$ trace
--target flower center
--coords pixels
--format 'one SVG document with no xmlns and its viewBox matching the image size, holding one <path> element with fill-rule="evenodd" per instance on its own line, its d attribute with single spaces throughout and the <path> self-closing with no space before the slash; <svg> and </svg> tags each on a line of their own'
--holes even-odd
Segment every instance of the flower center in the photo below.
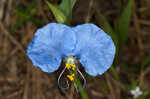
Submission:
<svg viewBox="0 0 150 99">
<path fill-rule="evenodd" d="M 79 89 L 85 88 L 86 82 L 86 80 L 83 75 L 80 71 L 77 65 L 77 58 L 72 56 L 67 56 L 65 59 L 65 67 L 60 74 L 58 78 L 58 85 L 60 88 L 66 90 L 64 89 L 68 89 L 70 84 L 68 82 L 69 79 L 70 81 L 74 82 L 75 86 L 76 84 L 76 78 L 77 80 L 79 75 L 80 75 L 82 77 L 83 81 L 83 87 Z M 63 87 L 63 85 L 61 85 L 60 80 L 62 76 L 66 69 L 67 71 L 68 69 L 69 73 L 70 74 L 66 75 L 67 79 L 66 82 L 67 86 Z M 77 73 L 79 74 L 78 76 Z"/>
<path fill-rule="evenodd" d="M 75 64 L 76 60 L 73 56 L 68 56 L 66 59 L 66 63 L 65 67 L 68 71 L 69 70 L 70 75 L 67 75 L 67 77 L 70 81 L 74 81 L 75 73 L 74 73 L 76 69 L 76 68 Z"/>
<path fill-rule="evenodd" d="M 75 73 L 71 73 L 74 72 L 76 70 L 76 66 L 73 64 L 69 64 L 67 62 L 65 67 L 69 70 L 70 74 L 71 75 L 67 75 L 67 77 L 70 81 L 74 81 L 74 79 Z"/>
</svg>

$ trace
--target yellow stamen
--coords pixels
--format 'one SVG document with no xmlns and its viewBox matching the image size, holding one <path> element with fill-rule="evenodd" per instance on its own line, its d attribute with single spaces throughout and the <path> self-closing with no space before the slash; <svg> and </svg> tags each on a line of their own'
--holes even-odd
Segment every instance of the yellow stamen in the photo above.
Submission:
<svg viewBox="0 0 150 99">
<path fill-rule="evenodd" d="M 66 68 L 69 70 L 71 68 L 71 64 L 66 64 Z"/>
<path fill-rule="evenodd" d="M 73 72 L 76 68 L 77 67 L 73 64 L 68 64 L 67 62 L 66 67 L 69 71 L 70 68 L 72 68 Z"/>
<path fill-rule="evenodd" d="M 76 67 L 73 63 L 71 66 L 73 71 L 77 68 Z"/>
<path fill-rule="evenodd" d="M 70 81 L 74 81 L 74 76 L 76 75 L 74 73 L 71 75 L 67 75 L 67 77 L 68 77 Z"/>
</svg>

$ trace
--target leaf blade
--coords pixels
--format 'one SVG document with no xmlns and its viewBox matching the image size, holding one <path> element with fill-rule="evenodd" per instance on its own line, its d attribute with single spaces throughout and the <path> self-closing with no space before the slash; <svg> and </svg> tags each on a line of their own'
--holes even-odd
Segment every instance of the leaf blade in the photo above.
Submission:
<svg viewBox="0 0 150 99">
<path fill-rule="evenodd" d="M 120 17 L 119 21 L 115 24 L 115 30 L 118 35 L 119 39 L 118 37 L 120 43 L 119 44 L 120 48 L 121 47 L 124 45 L 128 38 L 128 32 L 131 19 L 132 9 L 132 7 L 134 0 L 128 0 L 128 3 L 126 7 L 123 11 L 123 12 Z"/>
<path fill-rule="evenodd" d="M 72 14 L 72 10 L 77 0 L 62 0 L 62 1 L 59 7 L 60 11 L 64 13 L 63 14 L 67 17 L 66 23 L 69 23 L 71 20 Z"/>
<path fill-rule="evenodd" d="M 64 23 L 66 20 L 66 18 L 62 12 L 57 8 L 47 1 L 46 2 L 47 4 L 50 9 L 55 17 L 56 21 L 59 23 Z"/>
</svg>

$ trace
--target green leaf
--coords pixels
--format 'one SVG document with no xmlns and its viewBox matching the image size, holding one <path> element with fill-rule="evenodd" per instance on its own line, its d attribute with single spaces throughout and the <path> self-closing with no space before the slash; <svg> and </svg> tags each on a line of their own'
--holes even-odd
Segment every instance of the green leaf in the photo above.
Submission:
<svg viewBox="0 0 150 99">
<path fill-rule="evenodd" d="M 32 23 L 40 25 L 43 24 L 43 21 L 35 17 L 30 17 L 29 19 Z"/>
<path fill-rule="evenodd" d="M 69 23 L 71 19 L 72 15 L 72 10 L 77 0 L 62 0 L 61 4 L 60 4 L 59 8 L 67 18 L 66 22 L 67 21 L 66 23 Z"/>
<path fill-rule="evenodd" d="M 115 70 L 114 66 L 112 65 L 110 69 L 111 72 L 114 78 L 118 81 L 120 81 L 119 75 L 118 74 Z"/>
<path fill-rule="evenodd" d="M 121 48 L 123 45 L 124 45 L 128 38 L 128 34 L 129 26 L 131 19 L 132 9 L 132 5 L 134 1 L 135 0 L 128 0 L 128 3 L 126 7 L 123 11 L 123 12 L 120 17 L 119 21 L 115 24 L 115 30 L 118 35 L 118 37 L 120 44 L 119 44 Z"/>
<path fill-rule="evenodd" d="M 26 9 L 26 13 L 30 14 L 34 14 L 36 13 L 32 13 L 34 9 L 35 11 L 37 8 L 37 0 L 32 0 L 31 4 L 30 2 Z"/>
<path fill-rule="evenodd" d="M 17 28 L 18 28 L 24 23 L 25 19 L 20 17 L 16 23 L 11 27 L 10 31 L 11 33 L 15 32 Z"/>
<path fill-rule="evenodd" d="M 150 95 L 150 88 L 146 90 L 145 90 L 143 94 L 145 96 Z"/>
<path fill-rule="evenodd" d="M 15 13 L 19 16 L 24 19 L 26 19 L 30 16 L 28 14 L 20 10 L 15 10 Z"/>
<path fill-rule="evenodd" d="M 148 99 L 143 95 L 142 95 L 137 98 L 134 99 Z"/>
<path fill-rule="evenodd" d="M 62 0 L 61 5 L 60 3 L 59 9 L 67 16 L 69 16 L 77 0 Z"/>
<path fill-rule="evenodd" d="M 30 3 L 25 7 L 24 8 L 22 3 L 19 4 L 18 8 L 14 10 L 14 14 L 15 12 L 19 17 L 18 22 L 17 20 L 16 24 L 14 24 L 12 28 L 11 27 L 10 32 L 15 32 L 16 29 L 20 27 L 23 23 L 29 20 L 34 23 L 37 24 L 42 24 L 42 21 L 39 19 L 34 17 L 35 14 L 36 16 L 37 12 L 37 0 L 32 0 L 31 3 Z"/>
<path fill-rule="evenodd" d="M 131 81 L 132 85 L 132 89 L 135 89 L 137 86 L 135 79 L 133 78 Z"/>
<path fill-rule="evenodd" d="M 54 15 L 58 23 L 64 23 L 66 20 L 66 18 L 62 12 L 57 8 L 53 5 L 47 1 L 46 2 L 47 4 L 50 9 Z"/>
</svg>

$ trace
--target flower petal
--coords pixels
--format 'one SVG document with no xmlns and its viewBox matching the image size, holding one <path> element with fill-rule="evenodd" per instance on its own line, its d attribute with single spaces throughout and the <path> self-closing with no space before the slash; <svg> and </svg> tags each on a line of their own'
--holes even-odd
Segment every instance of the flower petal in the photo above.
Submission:
<svg viewBox="0 0 150 99">
<path fill-rule="evenodd" d="M 62 24 L 53 23 L 49 24 L 40 29 L 39 28 L 35 34 L 34 38 L 30 44 L 29 45 L 27 49 L 27 54 L 28 56 L 31 60 L 34 66 L 39 67 L 45 72 L 52 72 L 58 69 L 60 65 L 61 61 L 62 58 L 66 56 L 71 55 L 74 49 L 76 41 L 75 33 L 71 30 L 71 28 L 67 26 Z"/>
<path fill-rule="evenodd" d="M 96 76 L 100 74 L 103 74 L 112 64 L 115 54 L 115 46 L 110 36 L 108 35 L 102 30 L 100 28 L 93 24 L 82 24 L 84 25 L 79 25 L 75 27 L 72 28 L 74 32 L 75 32 L 78 39 L 76 46 L 75 54 L 76 54 L 86 71 L 89 75 Z"/>
</svg>

